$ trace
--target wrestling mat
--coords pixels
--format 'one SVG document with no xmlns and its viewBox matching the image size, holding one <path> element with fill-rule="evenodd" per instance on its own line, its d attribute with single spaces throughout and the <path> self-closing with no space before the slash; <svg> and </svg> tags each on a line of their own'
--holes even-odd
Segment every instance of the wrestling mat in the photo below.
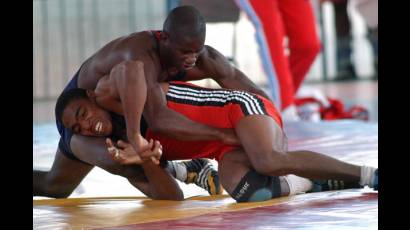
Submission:
<svg viewBox="0 0 410 230">
<path fill-rule="evenodd" d="M 264 229 L 378 229 L 378 193 L 368 188 L 337 191 L 303 194 L 291 197 L 278 198 L 262 202 L 244 203 L 238 204 L 228 195 L 192 197 L 184 201 L 156 201 L 141 197 L 106 197 L 33 200 L 33 229 L 162 229 Z M 357 121 L 336 121 L 316 123 L 300 122 L 284 124 L 288 135 L 290 150 L 300 149 L 313 150 L 356 164 L 378 165 L 378 123 L 368 123 Z"/>
</svg>

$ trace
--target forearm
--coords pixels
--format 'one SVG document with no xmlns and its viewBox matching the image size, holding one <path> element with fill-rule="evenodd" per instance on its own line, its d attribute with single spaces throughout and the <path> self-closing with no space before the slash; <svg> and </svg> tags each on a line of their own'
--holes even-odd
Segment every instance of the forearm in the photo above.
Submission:
<svg viewBox="0 0 410 230">
<path fill-rule="evenodd" d="M 117 70 L 112 71 L 111 76 L 116 86 L 116 90 L 120 99 L 126 123 L 127 135 L 129 141 L 134 147 L 138 147 L 141 143 L 137 143 L 140 139 L 140 122 L 143 110 L 145 105 L 147 94 L 147 88 L 145 80 L 144 70 L 142 62 L 137 62 L 129 61 L 119 65 Z"/>
<path fill-rule="evenodd" d="M 162 168 L 149 161 L 142 164 L 143 169 L 149 184 L 149 193 L 153 199 L 172 200 L 183 200 L 184 198 L 183 193 L 178 184 L 172 176 Z"/>
</svg>

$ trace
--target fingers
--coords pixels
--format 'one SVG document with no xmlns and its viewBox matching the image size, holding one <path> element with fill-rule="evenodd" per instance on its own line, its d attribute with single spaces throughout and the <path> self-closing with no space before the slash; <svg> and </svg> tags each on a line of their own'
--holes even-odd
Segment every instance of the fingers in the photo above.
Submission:
<svg viewBox="0 0 410 230">
<path fill-rule="evenodd" d="M 159 141 L 155 141 L 151 140 L 153 147 L 153 149 L 148 150 L 141 153 L 141 157 L 146 160 L 149 159 L 155 164 L 159 164 L 159 161 L 162 155 L 162 147 Z"/>
<path fill-rule="evenodd" d="M 118 142 L 117 140 L 117 144 L 120 148 L 124 149 L 128 147 L 129 146 L 131 145 L 127 142 L 125 142 L 121 140 L 119 140 Z"/>
<path fill-rule="evenodd" d="M 139 152 L 141 152 L 150 151 L 153 147 L 154 143 L 153 139 L 150 139 L 150 140 L 146 146 L 141 146 L 141 149 L 140 147 Z"/>
<path fill-rule="evenodd" d="M 159 141 L 155 141 L 154 148 L 152 151 L 155 155 L 153 155 L 157 158 L 160 158 L 162 155 L 162 147 Z"/>
<path fill-rule="evenodd" d="M 124 159 L 122 156 L 122 150 L 121 150 L 114 146 L 111 139 L 109 138 L 107 138 L 106 141 L 107 149 L 109 154 L 114 161 L 121 163 L 125 160 Z"/>
<path fill-rule="evenodd" d="M 111 157 L 118 157 L 119 153 L 119 151 L 113 144 L 110 138 L 107 138 L 106 140 L 107 150 Z"/>
<path fill-rule="evenodd" d="M 154 147 L 153 151 L 152 151 L 154 155 L 152 157 L 151 155 L 151 159 L 155 164 L 159 164 L 159 161 L 162 155 L 162 147 L 159 141 L 155 141 Z"/>
<path fill-rule="evenodd" d="M 114 146 L 110 138 L 106 138 L 106 144 L 108 148 L 113 147 L 114 147 Z"/>
<path fill-rule="evenodd" d="M 133 149 L 130 143 L 121 140 L 117 141 L 118 148 L 115 146 L 110 138 L 107 138 L 106 141 L 107 150 L 112 159 L 116 162 L 123 164 L 140 164 L 150 159 L 153 163 L 158 165 L 160 163 L 159 161 L 162 155 L 162 146 L 159 141 L 155 141 L 151 138 L 147 145 L 143 146 L 144 147 L 140 149 L 143 150 L 140 154 L 130 154 L 130 148 Z"/>
<path fill-rule="evenodd" d="M 130 144 L 124 141 L 118 141 L 117 143 L 120 148 L 115 147 L 113 144 L 112 140 L 108 137 L 106 140 L 107 149 L 110 156 L 115 162 L 125 165 L 132 164 L 140 164 L 144 162 L 138 154 L 126 154 L 126 150 L 127 146 L 130 146 Z"/>
<path fill-rule="evenodd" d="M 110 149 L 109 151 L 111 158 L 116 162 L 124 165 L 125 164 L 140 164 L 144 162 L 138 154 L 134 154 L 130 155 L 131 154 L 125 154 L 124 150 L 119 149 L 115 147 L 112 147 L 111 151 Z"/>
<path fill-rule="evenodd" d="M 109 154 L 113 160 L 117 160 L 120 159 L 120 151 L 122 151 L 117 148 L 113 146 L 109 147 L 108 146 L 107 150 Z"/>
<path fill-rule="evenodd" d="M 151 150 L 154 145 L 154 143 L 153 139 L 150 139 L 148 146 L 149 146 L 149 150 L 150 148 Z"/>
<path fill-rule="evenodd" d="M 122 154 L 120 154 L 119 157 L 114 158 L 114 162 L 115 161 L 119 163 L 124 165 L 135 164 L 140 164 L 144 162 L 138 155 L 129 156 L 125 156 Z"/>
</svg>

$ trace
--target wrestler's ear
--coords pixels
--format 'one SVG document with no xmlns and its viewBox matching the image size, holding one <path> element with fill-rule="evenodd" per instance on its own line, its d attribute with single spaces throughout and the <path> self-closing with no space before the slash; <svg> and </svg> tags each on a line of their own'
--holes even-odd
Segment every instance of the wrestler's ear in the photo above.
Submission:
<svg viewBox="0 0 410 230">
<path fill-rule="evenodd" d="M 96 102 L 96 95 L 94 91 L 92 90 L 87 89 L 86 92 L 88 97 L 92 102 Z"/>
</svg>

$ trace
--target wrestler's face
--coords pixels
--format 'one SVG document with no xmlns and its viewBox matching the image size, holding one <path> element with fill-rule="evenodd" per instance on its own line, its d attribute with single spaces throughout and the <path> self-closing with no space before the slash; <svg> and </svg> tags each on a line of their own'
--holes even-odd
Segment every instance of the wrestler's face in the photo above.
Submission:
<svg viewBox="0 0 410 230">
<path fill-rule="evenodd" d="M 63 112 L 62 116 L 62 120 L 64 127 L 68 128 L 75 134 L 86 136 L 97 136 L 95 137 L 109 136 L 112 132 L 113 128 L 110 114 L 105 110 L 99 107 L 98 106 L 93 99 L 87 99 L 76 99 L 70 102 L 66 107 Z"/>
<path fill-rule="evenodd" d="M 168 47 L 170 52 L 173 59 L 174 65 L 179 71 L 183 69 L 188 70 L 195 67 L 197 61 L 199 56 L 204 50 L 204 39 L 200 38 L 192 38 L 181 36 L 174 36 L 168 38 Z"/>
</svg>

